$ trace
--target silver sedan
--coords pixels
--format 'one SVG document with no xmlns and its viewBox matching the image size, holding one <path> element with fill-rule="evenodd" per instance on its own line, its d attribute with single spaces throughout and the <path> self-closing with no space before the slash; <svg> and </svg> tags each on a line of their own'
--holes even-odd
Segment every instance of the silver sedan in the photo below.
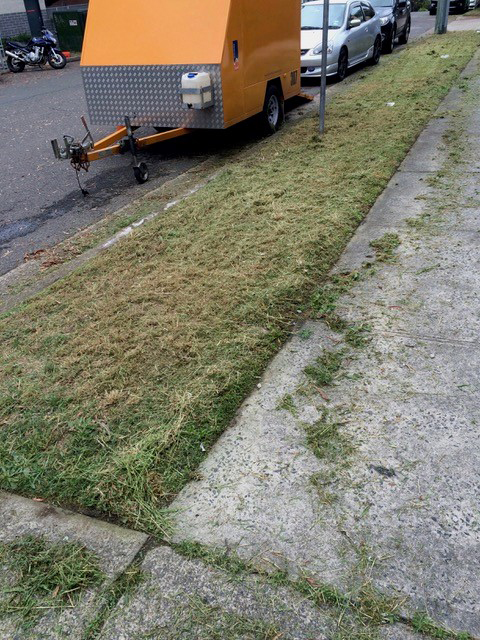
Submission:
<svg viewBox="0 0 480 640">
<path fill-rule="evenodd" d="M 339 80 L 343 80 L 349 68 L 368 60 L 373 64 L 377 64 L 380 58 L 382 41 L 380 20 L 372 6 L 367 0 L 330 0 L 328 25 L 327 76 L 336 75 Z M 323 0 L 313 0 L 302 5 L 301 48 L 301 74 L 304 78 L 321 76 L 322 46 Z"/>
</svg>

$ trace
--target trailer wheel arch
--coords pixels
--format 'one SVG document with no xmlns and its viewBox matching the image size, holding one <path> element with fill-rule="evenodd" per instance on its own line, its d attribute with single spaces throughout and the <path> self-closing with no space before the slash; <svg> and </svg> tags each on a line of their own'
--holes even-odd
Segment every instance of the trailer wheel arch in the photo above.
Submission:
<svg viewBox="0 0 480 640">
<path fill-rule="evenodd" d="M 276 132 L 282 125 L 284 121 L 284 96 L 280 78 L 275 78 L 267 82 L 263 109 L 260 115 L 261 127 L 263 131 L 266 135 L 270 135 Z"/>
</svg>

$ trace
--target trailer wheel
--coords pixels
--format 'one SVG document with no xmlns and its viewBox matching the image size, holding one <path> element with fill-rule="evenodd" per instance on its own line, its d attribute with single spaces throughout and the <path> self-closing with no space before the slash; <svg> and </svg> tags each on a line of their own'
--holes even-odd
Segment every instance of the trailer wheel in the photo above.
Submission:
<svg viewBox="0 0 480 640">
<path fill-rule="evenodd" d="M 147 182 L 149 178 L 149 173 L 148 166 L 142 161 L 139 165 L 133 168 L 134 174 L 136 179 L 139 184 L 143 184 Z"/>
<path fill-rule="evenodd" d="M 262 128 L 266 134 L 273 134 L 280 128 L 284 120 L 284 104 L 283 97 L 277 86 L 271 83 L 267 88 L 263 111 L 261 115 L 262 123 Z"/>
</svg>

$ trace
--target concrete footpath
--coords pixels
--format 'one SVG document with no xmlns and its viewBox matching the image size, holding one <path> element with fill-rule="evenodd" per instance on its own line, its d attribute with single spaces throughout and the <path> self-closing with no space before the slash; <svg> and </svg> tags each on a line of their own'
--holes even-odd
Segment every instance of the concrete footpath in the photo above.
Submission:
<svg viewBox="0 0 480 640">
<path fill-rule="evenodd" d="M 331 331 L 323 321 L 309 322 L 271 363 L 258 390 L 245 402 L 234 425 L 223 436 L 199 470 L 204 479 L 187 486 L 173 505 L 177 512 L 177 537 L 232 549 L 257 565 L 285 569 L 294 577 L 305 573 L 348 592 L 367 578 L 376 589 L 400 599 L 403 615 L 411 617 L 421 610 L 442 625 L 480 637 L 480 506 L 479 502 L 480 346 L 478 337 L 480 325 L 480 84 L 477 59 L 467 67 L 461 87 L 453 89 L 353 238 L 335 270 L 336 274 L 358 272 L 349 291 L 339 298 L 336 312 L 353 330 L 345 335 Z M 306 442 L 305 433 L 331 434 L 330 445 L 320 445 L 320 460 Z M 333 363 L 338 365 L 330 386 L 316 389 L 312 379 Z M 353 348 L 355 332 L 364 338 Z"/>
<path fill-rule="evenodd" d="M 219 440 L 199 470 L 199 479 L 186 487 L 172 506 L 176 543 L 184 543 L 181 549 L 157 545 L 142 534 L 0 492 L 0 542 L 6 543 L 27 534 L 58 541 L 77 541 L 95 554 L 104 572 L 104 583 L 84 592 L 77 604 L 62 611 L 50 611 L 31 629 L 21 629 L 14 617 L 0 617 L 0 639 L 219 639 L 291 640 L 354 639 L 412 640 L 426 638 L 480 638 L 480 507 L 479 503 L 480 345 L 479 242 L 480 227 L 480 59 L 477 55 L 428 125 L 350 243 L 333 272 L 331 284 L 316 295 L 318 308 L 324 300 L 335 301 L 336 332 L 331 329 L 332 317 L 307 321 L 272 362 L 256 392 L 241 407 L 235 422 Z M 208 562 L 190 558 L 200 550 L 193 542 L 215 549 L 231 560 L 219 568 L 218 555 L 202 552 Z M 122 587 L 124 575 L 135 566 L 141 576 L 135 588 Z M 4 570 L 0 579 L 0 612 L 5 593 L 1 586 L 13 584 L 15 576 Z M 248 563 L 243 569 L 236 556 Z"/>
</svg>

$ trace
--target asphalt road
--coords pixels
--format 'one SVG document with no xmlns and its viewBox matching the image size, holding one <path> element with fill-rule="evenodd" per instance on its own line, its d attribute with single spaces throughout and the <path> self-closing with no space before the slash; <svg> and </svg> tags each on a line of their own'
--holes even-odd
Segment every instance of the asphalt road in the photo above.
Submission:
<svg viewBox="0 0 480 640">
<path fill-rule="evenodd" d="M 146 185 L 139 185 L 135 182 L 128 157 L 114 157 L 91 165 L 89 173 L 82 175 L 82 184 L 91 194 L 85 199 L 78 188 L 74 173 L 67 163 L 54 160 L 49 141 L 66 133 L 78 138 L 83 136 L 83 128 L 79 118 L 87 113 L 79 64 L 71 63 L 62 71 L 30 69 L 21 74 L 7 74 L 0 77 L 0 276 L 22 263 L 25 254 L 54 245 L 127 203 L 200 162 L 211 154 L 238 148 L 255 140 L 256 134 L 251 126 L 243 124 L 224 132 L 200 133 L 150 148 L 143 156 L 151 171 L 151 179 Z M 433 27 L 434 18 L 425 13 L 414 13 L 412 20 L 412 37 L 416 37 Z M 92 132 L 97 139 L 110 131 L 93 127 Z"/>
</svg>

